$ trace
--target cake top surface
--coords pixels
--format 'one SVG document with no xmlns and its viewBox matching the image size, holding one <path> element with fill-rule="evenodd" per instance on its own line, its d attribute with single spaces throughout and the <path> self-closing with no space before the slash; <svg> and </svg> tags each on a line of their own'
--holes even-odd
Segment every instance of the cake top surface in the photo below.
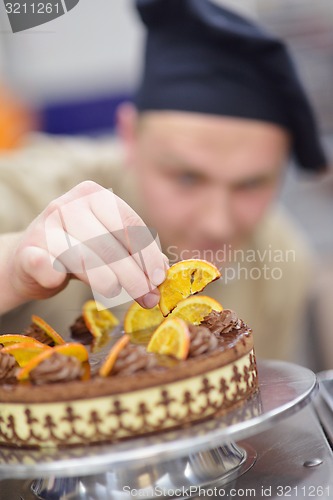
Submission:
<svg viewBox="0 0 333 500">
<path fill-rule="evenodd" d="M 109 353 L 120 340 L 127 336 L 120 325 L 116 327 L 107 335 L 108 339 L 102 346 L 94 347 L 94 339 L 82 325 L 82 318 L 78 318 L 73 325 L 72 334 L 75 338 L 74 347 L 80 335 L 85 339 L 88 356 L 87 360 L 82 362 L 74 356 L 67 356 L 60 353 L 68 344 L 53 347 L 47 346 L 48 351 L 44 350 L 44 359 L 31 370 L 28 378 L 18 383 L 14 375 L 21 369 L 13 356 L 7 353 L 5 347 L 0 348 L 0 400 L 24 401 L 27 397 L 27 387 L 29 387 L 28 397 L 32 400 L 69 400 L 73 398 L 87 398 L 112 393 L 118 393 L 171 382 L 205 372 L 232 362 L 253 347 L 252 330 L 229 309 L 221 312 L 212 311 L 199 325 L 187 325 L 190 339 L 188 354 L 185 359 L 177 359 L 168 355 L 147 352 L 147 343 L 140 330 L 139 341 L 133 333 L 128 342 L 119 352 L 111 372 L 105 377 L 100 376 L 99 371 Z M 40 338 L 40 332 L 36 331 L 36 336 Z M 77 333 L 75 330 L 75 325 L 79 325 Z M 62 390 L 66 382 L 66 391 Z M 87 367 L 90 372 L 87 377 Z"/>
<path fill-rule="evenodd" d="M 46 400 L 80 398 L 124 392 L 175 381 L 211 370 L 235 361 L 253 347 L 252 331 L 231 309 L 225 309 L 211 297 L 197 294 L 208 284 L 221 276 L 218 269 L 206 261 L 192 259 L 176 263 L 168 269 L 166 279 L 160 286 L 160 305 L 150 310 L 144 309 L 135 302 L 128 309 L 122 326 L 113 313 L 97 302 L 90 300 L 83 304 L 82 313 L 70 328 L 71 336 L 69 343 L 43 319 L 33 314 L 31 323 L 21 335 L 0 335 L 0 398 L 17 400 L 29 398 Z M 62 390 L 66 382 L 66 391 Z"/>
</svg>

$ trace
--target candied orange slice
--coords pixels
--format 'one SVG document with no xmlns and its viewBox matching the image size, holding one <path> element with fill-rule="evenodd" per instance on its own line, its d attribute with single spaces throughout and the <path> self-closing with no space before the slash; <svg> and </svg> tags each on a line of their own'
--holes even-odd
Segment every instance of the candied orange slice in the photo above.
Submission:
<svg viewBox="0 0 333 500">
<path fill-rule="evenodd" d="M 109 330 L 113 328 L 119 324 L 119 320 L 107 309 L 105 309 L 103 305 L 93 300 L 90 300 L 84 303 L 83 310 L 83 317 L 86 325 L 88 329 L 95 338 L 101 337 Z"/>
<path fill-rule="evenodd" d="M 14 356 L 17 363 L 22 367 L 26 366 L 30 361 L 46 351 L 51 351 L 51 347 L 34 340 L 33 341 L 21 342 L 14 344 L 9 345 L 3 348 L 1 352 L 10 354 Z"/>
<path fill-rule="evenodd" d="M 116 361 L 121 350 L 129 343 L 130 339 L 129 335 L 124 334 L 118 341 L 117 341 L 111 349 L 99 371 L 99 375 L 103 377 L 107 377 L 110 373 Z"/>
<path fill-rule="evenodd" d="M 125 333 L 130 334 L 134 332 L 158 326 L 164 319 L 164 318 L 158 305 L 151 309 L 146 309 L 142 307 L 135 301 L 129 308 L 125 316 L 124 321 L 124 327 Z"/>
<path fill-rule="evenodd" d="M 203 321 L 204 317 L 208 315 L 212 310 L 218 311 L 219 312 L 223 310 L 223 306 L 218 302 L 214 299 L 208 296 L 194 295 L 183 300 L 179 302 L 173 311 L 170 313 L 169 317 L 177 317 L 182 319 L 192 324 L 197 325 Z"/>
<path fill-rule="evenodd" d="M 152 336 L 150 341 L 147 347 L 147 351 L 165 355 L 169 355 L 181 360 L 186 359 L 188 355 L 190 344 L 190 336 L 188 327 L 185 321 L 177 317 L 173 318 L 167 318 L 156 330 Z"/>
<path fill-rule="evenodd" d="M 89 356 L 88 352 L 86 348 L 86 347 L 79 343 L 66 343 L 66 344 L 59 346 L 55 346 L 53 349 L 54 352 L 68 356 L 71 356 L 77 358 L 80 362 L 84 362 L 88 360 Z"/>
<path fill-rule="evenodd" d="M 65 344 L 65 340 L 61 337 L 61 335 L 56 332 L 47 322 L 38 316 L 36 315 L 32 315 L 32 322 L 36 325 L 43 330 L 43 332 L 47 334 L 54 342 L 57 345 Z"/>
<path fill-rule="evenodd" d="M 8 346 L 19 343 L 24 342 L 33 342 L 36 344 L 45 345 L 33 337 L 21 334 L 3 334 L 1 335 L 0 336 L 0 344 L 3 344 L 4 346 Z"/>
<path fill-rule="evenodd" d="M 65 344 L 56 346 L 52 348 L 47 346 L 47 350 L 46 350 L 33 358 L 24 366 L 19 371 L 17 375 L 17 379 L 21 381 L 29 378 L 30 372 L 35 368 L 43 361 L 47 359 L 55 353 L 75 357 L 82 363 L 88 360 L 88 352 L 86 348 L 81 344 L 75 343 L 65 343 Z"/>
<path fill-rule="evenodd" d="M 192 295 L 201 291 L 211 282 L 221 277 L 221 273 L 214 265 L 204 260 L 196 259 L 191 259 L 178 262 L 168 269 L 165 281 L 158 287 L 161 295 L 159 305 L 163 316 L 167 316 L 176 306 L 182 300 Z"/>
</svg>

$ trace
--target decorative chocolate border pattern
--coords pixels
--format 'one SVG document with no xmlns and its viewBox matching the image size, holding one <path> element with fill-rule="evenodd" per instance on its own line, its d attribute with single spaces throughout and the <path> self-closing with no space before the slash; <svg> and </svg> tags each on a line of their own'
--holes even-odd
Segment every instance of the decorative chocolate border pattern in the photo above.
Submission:
<svg viewBox="0 0 333 500">
<path fill-rule="evenodd" d="M 258 383 L 254 350 L 229 365 L 208 372 L 204 375 L 196 376 L 161 386 L 116 395 L 69 402 L 24 404 L 20 403 L 0 403 L 0 444 L 5 445 L 25 447 L 63 446 L 103 442 L 110 442 L 125 438 L 151 433 L 181 426 L 185 424 L 206 418 L 221 410 L 228 410 L 256 390 Z"/>
</svg>

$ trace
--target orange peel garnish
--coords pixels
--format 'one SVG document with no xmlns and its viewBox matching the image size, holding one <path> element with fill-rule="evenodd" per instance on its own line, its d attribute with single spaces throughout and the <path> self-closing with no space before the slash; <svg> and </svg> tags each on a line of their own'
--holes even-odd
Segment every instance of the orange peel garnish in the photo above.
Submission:
<svg viewBox="0 0 333 500">
<path fill-rule="evenodd" d="M 166 316 L 173 310 L 180 301 L 203 290 L 208 284 L 220 278 L 222 273 L 212 264 L 204 260 L 198 259 L 190 259 L 178 262 L 170 267 L 167 271 L 167 275 L 165 281 L 158 287 L 160 292 L 160 299 L 159 306 L 163 315 Z"/>
<path fill-rule="evenodd" d="M 93 300 L 89 300 L 83 305 L 83 309 L 82 313 L 86 326 L 92 335 L 97 339 L 119 324 L 119 320 L 107 309 L 101 304 Z"/>
<path fill-rule="evenodd" d="M 140 306 L 137 302 L 133 302 L 127 311 L 124 320 L 124 330 L 126 334 L 131 334 L 134 332 L 158 326 L 164 319 L 164 318 L 158 305 L 150 309 L 146 309 Z"/>
<path fill-rule="evenodd" d="M 35 368 L 43 361 L 47 359 L 56 353 L 77 358 L 81 363 L 88 361 L 89 354 L 86 348 L 82 344 L 74 343 L 68 343 L 56 346 L 52 348 L 48 346 L 46 350 L 35 357 L 20 370 L 17 375 L 17 379 L 20 381 L 28 379 L 31 371 Z"/>
<path fill-rule="evenodd" d="M 207 315 L 213 310 L 218 312 L 223 311 L 223 306 L 217 301 L 211 297 L 207 296 L 199 295 L 194 295 L 180 301 L 170 314 L 169 317 L 177 317 L 189 323 L 196 325 L 200 324 Z"/>
<path fill-rule="evenodd" d="M 3 348 L 1 352 L 4 353 L 11 354 L 19 365 L 20 367 L 24 367 L 31 362 L 34 358 L 38 357 L 42 353 L 53 350 L 51 347 L 41 343 L 37 341 L 28 341 L 26 342 L 21 342 L 14 344 L 9 345 Z"/>
<path fill-rule="evenodd" d="M 121 350 L 128 344 L 130 340 L 130 336 L 126 334 L 125 334 L 117 341 L 111 349 L 99 371 L 99 375 L 103 377 L 107 377 L 111 372 L 114 365 L 118 357 Z"/>
<path fill-rule="evenodd" d="M 33 342 L 37 344 L 44 345 L 46 345 L 34 338 L 33 337 L 22 334 L 4 334 L 0 335 L 0 344 L 7 346 L 24 342 Z"/>
<path fill-rule="evenodd" d="M 178 359 L 183 360 L 187 358 L 190 346 L 190 335 L 188 326 L 186 322 L 179 318 L 173 317 L 175 318 L 167 318 L 156 330 L 152 336 L 147 348 L 148 352 L 165 355 L 172 356 Z"/>
<path fill-rule="evenodd" d="M 36 315 L 32 315 L 32 322 L 40 328 L 51 338 L 56 345 L 60 345 L 65 344 L 65 340 L 43 319 Z"/>
</svg>

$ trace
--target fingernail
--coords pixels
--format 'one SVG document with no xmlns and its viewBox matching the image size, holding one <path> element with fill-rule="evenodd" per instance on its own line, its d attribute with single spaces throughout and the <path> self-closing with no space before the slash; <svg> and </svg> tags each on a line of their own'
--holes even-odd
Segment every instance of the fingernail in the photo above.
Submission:
<svg viewBox="0 0 333 500">
<path fill-rule="evenodd" d="M 156 306 L 158 304 L 159 300 L 159 296 L 155 294 L 151 293 L 147 293 L 142 299 L 144 305 L 148 308 L 152 308 Z"/>
<path fill-rule="evenodd" d="M 158 268 L 154 270 L 152 274 L 152 283 L 157 286 L 161 284 L 165 279 L 166 278 L 166 274 L 164 269 L 162 269 Z"/>
<path fill-rule="evenodd" d="M 163 255 L 164 265 L 167 266 L 168 269 L 170 265 L 169 263 L 169 259 L 165 254 L 161 254 Z"/>
</svg>

